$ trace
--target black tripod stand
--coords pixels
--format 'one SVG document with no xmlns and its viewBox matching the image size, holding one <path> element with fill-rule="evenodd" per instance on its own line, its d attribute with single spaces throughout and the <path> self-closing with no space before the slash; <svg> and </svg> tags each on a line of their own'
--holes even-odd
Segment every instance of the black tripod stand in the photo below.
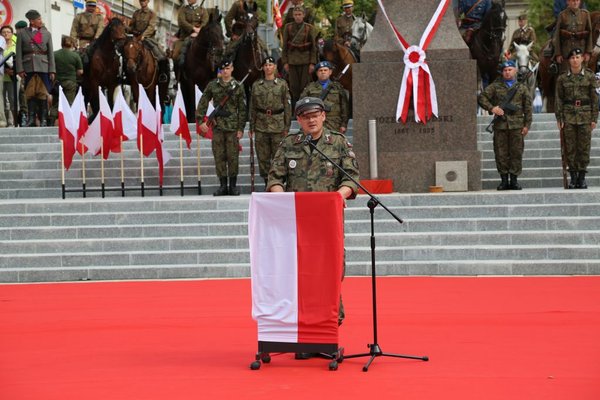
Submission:
<svg viewBox="0 0 600 400">
<path fill-rule="evenodd" d="M 304 142 L 308 144 L 330 163 L 331 163 L 366 193 L 371 198 L 367 203 L 370 213 L 371 234 L 370 238 L 371 258 L 372 297 L 373 317 L 373 342 L 367 345 L 370 350 L 366 353 L 343 355 L 341 360 L 345 359 L 363 357 L 370 357 L 368 361 L 363 367 L 363 372 L 367 372 L 370 365 L 377 357 L 391 357 L 413 359 L 425 361 L 429 361 L 429 357 L 425 356 L 418 356 L 388 353 L 383 352 L 378 342 L 377 305 L 376 280 L 376 273 L 374 219 L 374 210 L 379 204 L 395 219 L 400 223 L 404 222 L 373 195 L 351 176 L 339 165 L 332 160 L 320 150 L 311 141 L 312 137 L 308 134 Z"/>
</svg>

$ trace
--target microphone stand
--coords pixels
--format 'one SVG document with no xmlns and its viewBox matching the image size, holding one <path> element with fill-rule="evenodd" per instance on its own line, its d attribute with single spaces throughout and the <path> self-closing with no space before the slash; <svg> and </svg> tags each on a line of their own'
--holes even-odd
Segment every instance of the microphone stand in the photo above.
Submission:
<svg viewBox="0 0 600 400">
<path fill-rule="evenodd" d="M 362 371 L 367 372 L 372 362 L 378 357 L 393 357 L 429 361 L 429 357 L 400 354 L 388 353 L 383 352 L 378 342 L 377 304 L 376 283 L 375 238 L 374 231 L 374 210 L 379 204 L 395 219 L 400 223 L 404 222 L 375 196 L 349 174 L 344 169 L 325 154 L 312 142 L 312 136 L 308 133 L 304 140 L 304 144 L 308 144 L 312 149 L 316 151 L 329 162 L 333 165 L 367 194 L 370 198 L 367 204 L 370 214 L 371 234 L 370 238 L 371 258 L 372 303 L 373 323 L 373 342 L 367 345 L 369 352 L 349 355 L 342 355 L 339 362 L 341 362 L 345 359 L 363 357 L 370 357 L 367 363 L 363 366 Z"/>
</svg>

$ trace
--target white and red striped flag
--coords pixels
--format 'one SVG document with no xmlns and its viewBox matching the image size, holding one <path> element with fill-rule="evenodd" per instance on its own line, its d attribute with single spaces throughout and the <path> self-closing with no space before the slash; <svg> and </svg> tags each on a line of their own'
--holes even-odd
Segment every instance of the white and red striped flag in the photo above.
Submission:
<svg viewBox="0 0 600 400">
<path fill-rule="evenodd" d="M 195 87 L 195 109 L 197 109 L 201 99 L 203 95 L 203 93 L 197 85 Z M 204 120 L 201 122 L 206 122 L 208 119 L 208 115 L 210 115 L 214 109 L 212 99 L 209 103 Z M 213 135 L 212 127 L 209 127 L 208 131 L 203 137 L 208 139 L 212 139 Z M 200 121 L 196 120 L 196 133 L 202 136 L 200 131 Z"/>
<path fill-rule="evenodd" d="M 273 18 L 273 23 L 275 30 L 280 29 L 283 25 L 283 21 L 288 8 L 289 8 L 290 0 L 282 0 L 281 5 L 278 0 L 273 0 L 272 10 Z"/>
<path fill-rule="evenodd" d="M 249 232 L 253 302 L 252 315 L 258 324 L 258 340 L 269 342 L 298 343 L 318 343 L 327 344 L 338 343 L 338 313 L 344 252 L 343 247 L 343 199 L 338 192 L 291 193 L 252 193 L 249 213 Z"/>
<path fill-rule="evenodd" d="M 156 112 L 145 91 L 142 85 L 140 83 L 139 88 L 137 121 L 138 132 L 137 145 L 145 157 L 149 156 L 157 147 L 158 142 L 157 129 L 157 119 Z M 143 137 L 142 149 L 140 146 Z"/>
<path fill-rule="evenodd" d="M 162 108 L 160 103 L 159 88 L 156 84 L 155 91 L 155 103 L 156 121 L 157 143 L 156 153 L 159 166 L 159 185 L 163 186 L 164 167 L 168 162 L 172 158 L 169 152 L 163 149 L 164 135 L 162 128 Z"/>
<path fill-rule="evenodd" d="M 176 135 L 182 137 L 185 141 L 188 149 L 190 149 L 191 142 L 192 140 L 187 120 L 185 105 L 182 94 L 180 84 L 178 84 L 178 88 L 173 108 L 170 127 L 170 131 Z"/>
<path fill-rule="evenodd" d="M 65 95 L 64 94 L 62 87 L 59 87 L 58 114 L 58 131 L 59 137 L 62 142 L 64 167 L 67 171 L 71 166 L 73 157 L 76 151 L 76 145 L 77 129 L 71 113 L 71 108 Z"/>
<path fill-rule="evenodd" d="M 71 114 L 76 127 L 77 127 L 77 138 L 76 140 L 78 153 L 82 155 L 89 150 L 85 145 L 80 143 L 81 140 L 84 136 L 88 129 L 88 123 L 87 114 L 84 97 L 82 91 L 81 87 L 80 87 L 71 107 Z"/>
<path fill-rule="evenodd" d="M 114 126 L 114 134 L 117 138 L 122 137 L 123 141 L 137 139 L 137 120 L 135 115 L 131 110 L 126 101 L 123 95 L 121 87 L 119 85 L 113 107 L 112 113 Z"/>
<path fill-rule="evenodd" d="M 81 141 L 94 155 L 97 155 L 103 153 L 103 158 L 107 159 L 111 151 L 120 151 L 120 143 L 114 140 L 112 114 L 106 98 L 103 93 L 100 87 L 98 88 L 100 109 L 98 113 L 86 131 Z"/>
</svg>

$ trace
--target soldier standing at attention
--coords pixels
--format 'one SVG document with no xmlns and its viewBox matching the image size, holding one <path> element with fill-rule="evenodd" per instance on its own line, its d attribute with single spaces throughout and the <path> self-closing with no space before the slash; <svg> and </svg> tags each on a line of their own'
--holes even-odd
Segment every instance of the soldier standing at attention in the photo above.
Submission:
<svg viewBox="0 0 600 400">
<path fill-rule="evenodd" d="M 96 0 L 87 0 L 85 3 L 86 7 L 84 12 L 76 15 L 73 20 L 70 33 L 70 37 L 72 37 L 75 43 L 75 47 L 79 49 L 86 49 L 91 42 L 99 37 L 103 31 L 104 27 L 104 19 L 102 14 L 96 12 Z"/>
<path fill-rule="evenodd" d="M 314 71 L 314 67 L 317 61 L 316 32 L 313 26 L 304 22 L 304 7 L 295 7 L 293 11 L 294 21 L 285 25 L 283 35 L 283 48 L 281 57 L 285 71 L 289 74 L 288 79 L 292 100 L 293 106 L 299 98 L 302 90 L 311 80 L 311 75 Z"/>
<path fill-rule="evenodd" d="M 343 12 L 336 20 L 335 25 L 335 34 L 336 42 L 350 48 L 350 41 L 352 34 L 352 26 L 356 18 L 353 13 L 353 0 L 344 0 L 342 4 Z"/>
<path fill-rule="evenodd" d="M 293 13 L 293 9 L 296 7 L 303 7 L 305 11 L 304 16 L 304 22 L 310 24 L 314 24 L 314 17 L 312 9 L 310 7 L 306 6 L 303 0 L 292 0 L 292 6 L 288 10 L 283 21 L 283 25 L 288 24 L 286 23 L 294 22 Z"/>
<path fill-rule="evenodd" d="M 233 92 L 230 98 L 215 119 L 213 130 L 212 149 L 215 161 L 216 173 L 220 183 L 220 188 L 212 195 L 216 196 L 231 195 L 238 196 L 240 192 L 236 185 L 239 166 L 239 141 L 242 137 L 247 117 L 244 87 L 232 77 L 233 67 L 231 60 L 224 60 L 220 67 L 220 77 L 210 82 L 206 88 L 197 109 L 196 115 L 197 121 L 204 121 L 210 99 L 216 108 L 231 89 Z M 209 128 L 206 122 L 202 122 L 200 129 L 203 134 L 207 133 Z"/>
<path fill-rule="evenodd" d="M 36 126 L 36 114 L 39 119 L 41 126 L 47 126 L 48 110 L 47 99 L 52 87 L 52 82 L 55 78 L 55 65 L 51 34 L 44 26 L 39 12 L 35 10 L 30 10 L 25 15 L 30 22 L 30 26 L 18 32 L 16 50 L 16 73 L 24 80 L 25 94 L 28 105 L 28 126 Z"/>
<path fill-rule="evenodd" d="M 524 138 L 528 133 L 532 120 L 532 101 L 527 87 L 516 80 L 517 69 L 514 61 L 505 61 L 502 66 L 502 77 L 487 86 L 478 99 L 479 105 L 484 109 L 494 114 L 493 130 L 494 134 L 493 141 L 496 165 L 501 178 L 501 182 L 497 190 L 522 190 L 517 180 L 522 170 L 522 158 L 524 147 Z M 510 173 L 510 184 L 508 179 Z"/>
<path fill-rule="evenodd" d="M 289 131 L 291 120 L 291 101 L 288 86 L 285 80 L 276 77 L 276 67 L 275 60 L 271 57 L 267 57 L 264 61 L 262 67 L 264 78 L 255 81 L 252 87 L 249 111 L 250 128 L 249 133 L 250 138 L 256 133 L 255 146 L 258 159 L 260 176 L 264 179 L 266 185 L 271 161 L 281 141 Z"/>
<path fill-rule="evenodd" d="M 346 91 L 340 83 L 330 79 L 333 71 L 333 66 L 327 61 L 321 61 L 316 66 L 317 81 L 309 83 L 304 89 L 300 97 L 317 97 L 324 101 L 327 112 L 327 117 L 324 124 L 328 129 L 342 133 L 346 133 L 350 108 L 348 95 Z"/>
<path fill-rule="evenodd" d="M 187 0 L 187 4 L 185 5 L 179 10 L 177 20 L 179 28 L 178 35 L 177 33 L 178 39 L 174 44 L 173 51 L 173 60 L 180 65 L 183 65 L 187 51 L 192 38 L 196 37 L 200 31 L 209 21 L 209 16 L 207 10 L 202 5 L 198 5 L 196 0 Z"/>
<path fill-rule="evenodd" d="M 567 0 L 567 8 L 559 14 L 553 39 L 554 51 L 554 58 L 557 63 L 561 65 L 561 72 L 566 72 L 569 68 L 568 56 L 573 48 L 580 48 L 583 52 L 584 66 L 589 61 L 594 45 L 592 42 L 592 30 L 590 18 L 588 11 L 580 8 L 581 0 Z"/>
<path fill-rule="evenodd" d="M 569 70 L 565 73 L 561 74 L 557 80 L 556 87 L 555 113 L 559 130 L 563 129 L 564 134 L 565 154 L 571 179 L 568 188 L 586 189 L 588 187 L 585 178 L 590 159 L 591 137 L 593 129 L 595 129 L 599 111 L 598 102 L 598 96 L 596 91 L 597 83 L 593 71 L 583 67 L 582 49 L 574 48 L 568 55 Z"/>
</svg>

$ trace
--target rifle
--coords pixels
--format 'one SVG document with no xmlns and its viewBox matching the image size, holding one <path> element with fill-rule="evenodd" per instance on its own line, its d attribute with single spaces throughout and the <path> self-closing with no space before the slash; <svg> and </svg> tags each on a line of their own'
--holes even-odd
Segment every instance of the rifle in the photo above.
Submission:
<svg viewBox="0 0 600 400">
<path fill-rule="evenodd" d="M 249 135 L 250 156 L 250 168 L 251 188 L 251 193 L 254 192 L 255 176 L 255 172 L 254 151 L 254 142 L 252 136 Z"/>
<path fill-rule="evenodd" d="M 230 114 L 223 109 L 232 96 L 237 89 L 238 85 L 233 85 L 228 89 L 226 94 L 215 108 L 208 117 L 206 123 L 209 127 L 213 127 L 215 125 L 215 121 L 217 117 L 225 117 Z M 245 80 L 249 77 L 251 71 L 250 69 L 245 76 L 239 83 L 239 86 L 242 86 Z"/>
<path fill-rule="evenodd" d="M 321 100 L 325 100 L 325 99 L 328 95 L 331 89 L 332 85 L 330 83 L 326 89 L 321 92 L 320 96 L 319 96 Z M 335 79 L 337 81 L 346 73 L 350 66 L 350 64 L 347 64 L 346 66 Z"/>
<path fill-rule="evenodd" d="M 499 105 L 499 107 L 505 111 L 505 114 L 511 114 L 517 111 L 517 107 L 511 104 L 510 103 L 516 92 L 519 84 L 520 83 L 516 82 L 503 99 Z M 489 133 L 493 133 L 493 129 L 492 126 L 499 116 L 495 115 L 490 123 L 485 129 Z"/>
<path fill-rule="evenodd" d="M 563 123 L 563 127 L 560 128 L 560 137 L 561 159 L 562 167 L 563 185 L 564 189 L 568 189 L 567 170 L 567 163 L 565 151 L 564 125 Z"/>
</svg>

